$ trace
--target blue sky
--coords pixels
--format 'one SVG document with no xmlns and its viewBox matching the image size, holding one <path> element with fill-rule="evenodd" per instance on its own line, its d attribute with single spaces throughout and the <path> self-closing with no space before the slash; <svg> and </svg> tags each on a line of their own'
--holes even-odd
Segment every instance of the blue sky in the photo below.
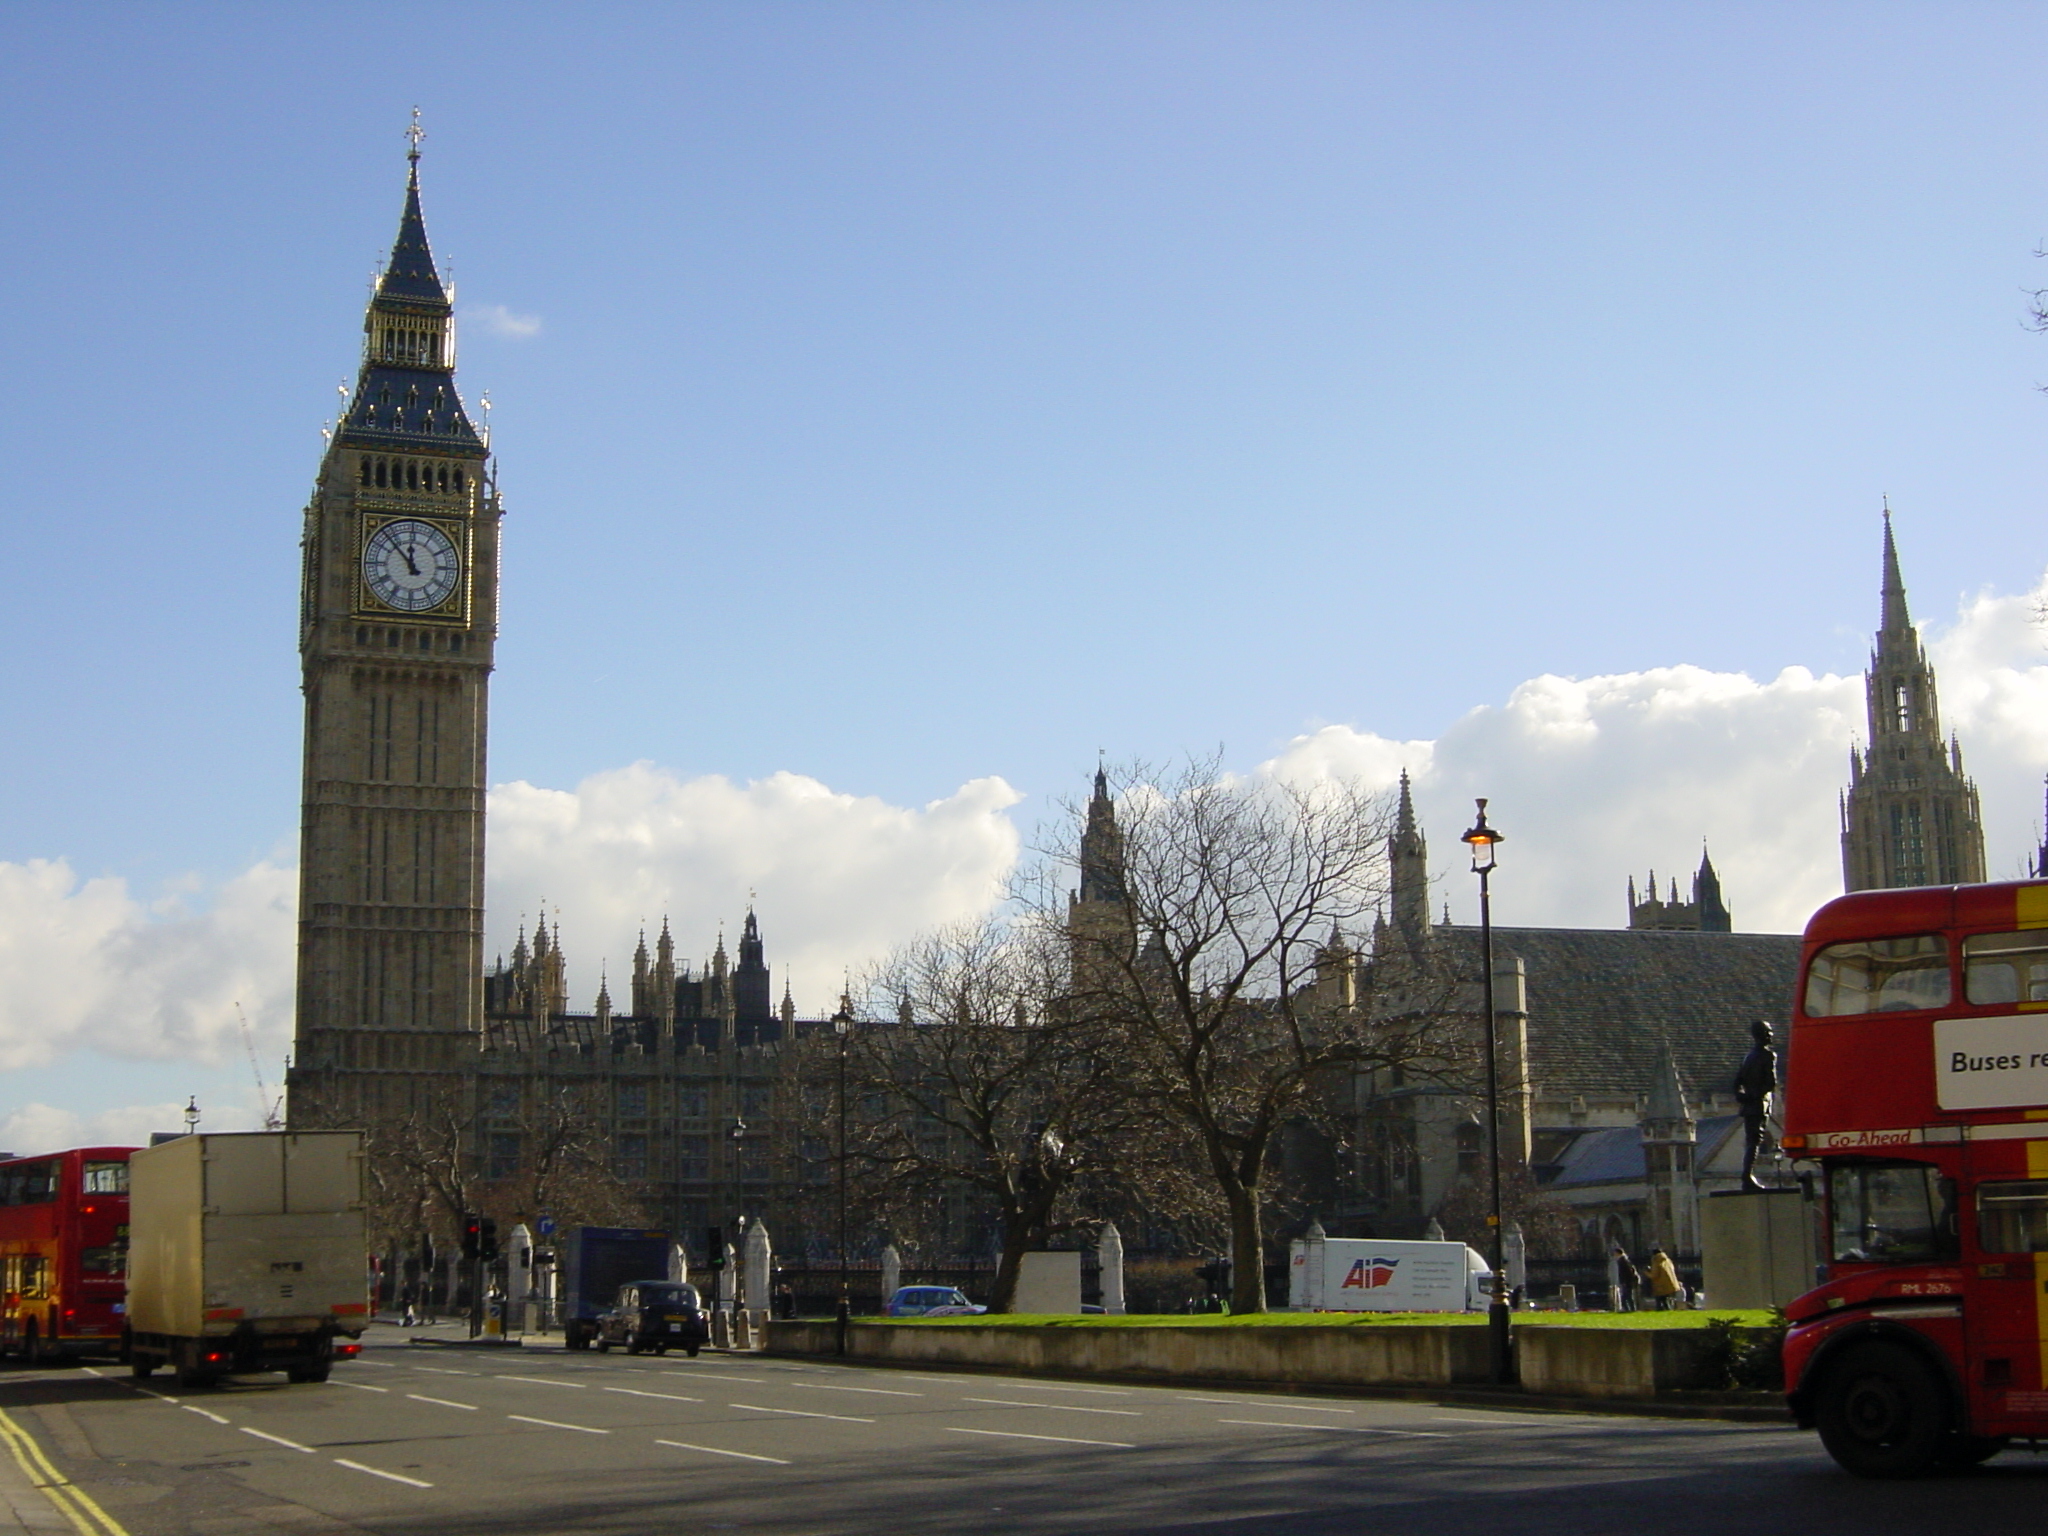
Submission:
<svg viewBox="0 0 2048 1536">
<path fill-rule="evenodd" d="M 803 993 L 902 927 L 952 911 L 1096 760 L 1222 749 L 1233 767 L 1318 754 L 1376 776 L 1415 766 L 1444 851 L 1475 784 L 1526 838 L 1532 919 L 1612 923 L 1630 870 L 1688 866 L 1709 837 L 1739 909 L 1788 927 L 1824 886 L 1855 699 L 1824 682 L 1860 670 L 1875 621 L 1879 498 L 1892 498 L 1916 615 L 1955 640 L 1943 692 L 1983 781 L 1998 874 L 2038 835 L 2043 744 L 2023 721 L 2043 680 L 2024 609 L 2041 576 L 2048 342 L 2022 325 L 2048 219 L 2043 9 L 2019 5 L 365 5 L 14 5 L 0 12 L 0 190 L 13 214 L 0 262 L 13 301 L 0 346 L 0 507 L 14 589 L 0 613 L 0 713 L 14 742 L 0 800 L 0 859 L 27 911 L 82 910 L 97 878 L 110 931 L 184 954 L 122 1025 L 117 995 L 58 1049 L 17 1048 L 16 1099 L 88 1115 L 113 1091 L 152 1106 L 244 1071 L 225 1001 L 244 1001 L 266 1055 L 289 1037 L 274 921 L 259 939 L 224 916 L 289 891 L 297 811 L 296 539 L 337 383 L 353 375 L 367 281 L 396 227 L 409 109 L 423 109 L 429 231 L 460 287 L 463 392 L 489 396 L 508 514 L 491 748 L 494 856 L 493 941 L 544 896 L 561 904 L 585 990 L 649 903 L 684 911 L 700 949 L 754 889 Z M 595 828 L 600 800 L 630 820 L 653 804 L 747 830 L 710 863 L 680 855 L 611 908 L 575 834 L 506 819 L 546 803 Z M 1640 749 L 1551 776 L 1531 772 L 1513 701 L 1553 674 L 1641 729 Z M 0 958 L 50 1009 L 103 981 L 105 949 L 16 942 Z M 834 927 L 854 872 L 892 887 L 952 882 L 946 901 L 900 900 L 879 928 Z M 1672 697 L 1737 711 L 1704 730 L 1736 756 L 1696 783 L 1701 739 L 1657 734 Z M 177 923 L 212 923 L 208 970 Z M 16 1006 L 0 1045 L 41 1028 Z M 837 832 L 788 809 L 832 804 Z M 1823 681 L 1769 691 L 1789 666 Z"/>
</svg>

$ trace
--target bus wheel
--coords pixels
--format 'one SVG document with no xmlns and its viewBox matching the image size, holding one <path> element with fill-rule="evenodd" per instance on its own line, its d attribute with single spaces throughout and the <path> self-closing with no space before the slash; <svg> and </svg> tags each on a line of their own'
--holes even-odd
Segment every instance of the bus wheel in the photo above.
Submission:
<svg viewBox="0 0 2048 1536">
<path fill-rule="evenodd" d="M 2009 1443 L 2007 1437 L 1988 1437 L 1957 1434 L 1949 1437 L 1938 1450 L 1937 1459 L 1941 1466 L 1959 1469 L 1977 1466 L 2006 1449 Z"/>
<path fill-rule="evenodd" d="M 1818 1394 L 1816 1418 L 1823 1445 L 1840 1466 L 1856 1475 L 1874 1478 L 1911 1478 L 1935 1468 L 1948 1433 L 1950 1415 L 1945 1386 L 1930 1366 L 1916 1354 L 1894 1343 L 1872 1342 L 1855 1346 L 1830 1368 Z"/>
</svg>

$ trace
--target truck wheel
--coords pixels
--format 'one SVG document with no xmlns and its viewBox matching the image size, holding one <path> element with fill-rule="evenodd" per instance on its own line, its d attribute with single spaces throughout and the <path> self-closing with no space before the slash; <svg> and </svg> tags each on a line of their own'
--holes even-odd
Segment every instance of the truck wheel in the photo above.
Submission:
<svg viewBox="0 0 2048 1536">
<path fill-rule="evenodd" d="M 131 1376 L 136 1379 L 147 1379 L 154 1373 L 158 1362 L 153 1358 L 146 1357 L 139 1354 L 131 1354 L 129 1364 Z"/>
<path fill-rule="evenodd" d="M 1818 1394 L 1816 1417 L 1822 1444 L 1839 1465 L 1856 1475 L 1873 1478 L 1908 1478 L 1922 1475 L 1938 1465 L 1940 1452 L 1950 1432 L 1951 1415 L 1947 1389 L 1934 1370 L 1917 1354 L 1895 1343 L 1871 1342 L 1855 1346 L 1830 1368 Z"/>
<path fill-rule="evenodd" d="M 329 1379 L 331 1371 L 331 1362 L 324 1361 L 287 1368 L 288 1381 L 298 1384 L 307 1384 L 324 1382 Z"/>
<path fill-rule="evenodd" d="M 630 1356 L 637 1356 L 643 1352 L 643 1345 L 635 1339 L 629 1337 L 625 1344 L 626 1353 Z"/>
<path fill-rule="evenodd" d="M 568 1349 L 580 1351 L 589 1349 L 590 1339 L 579 1329 L 573 1328 L 565 1334 L 565 1344 Z"/>
<path fill-rule="evenodd" d="M 610 1340 L 600 1335 L 594 1342 L 594 1346 L 599 1353 L 608 1353 L 611 1346 Z"/>
<path fill-rule="evenodd" d="M 179 1365 L 176 1375 L 177 1385 L 182 1389 L 196 1389 L 211 1386 L 214 1380 L 212 1373 L 199 1365 Z"/>
<path fill-rule="evenodd" d="M 700 1346 L 694 1344 L 686 1346 L 686 1352 L 688 1357 L 693 1359 L 698 1357 Z"/>
</svg>

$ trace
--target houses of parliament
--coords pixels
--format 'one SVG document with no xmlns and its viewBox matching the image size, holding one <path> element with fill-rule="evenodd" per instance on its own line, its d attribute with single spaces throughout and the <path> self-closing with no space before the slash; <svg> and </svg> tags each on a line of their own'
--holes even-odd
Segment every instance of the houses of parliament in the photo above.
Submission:
<svg viewBox="0 0 2048 1536">
<path fill-rule="evenodd" d="M 499 622 L 498 569 L 503 502 L 489 445 L 458 393 L 455 308 L 428 241 L 414 136 L 396 239 L 368 304 L 356 385 L 320 463 L 304 516 L 301 627 L 304 745 L 295 1051 L 288 1081 L 291 1125 L 362 1125 L 377 1139 L 434 1120 L 453 1131 L 483 1187 L 510 1189 L 538 1153 L 548 1105 L 569 1102 L 600 1139 L 613 1176 L 635 1192 L 642 1218 L 685 1234 L 742 1214 L 778 1216 L 789 1172 L 768 1149 L 801 1144 L 805 1126 L 782 1063 L 790 1043 L 832 1021 L 800 1018 L 786 987 L 776 997 L 761 922 L 747 910 L 731 957 L 721 940 L 701 965 L 682 960 L 666 923 L 638 945 L 624 1008 L 603 985 L 588 1012 L 571 1007 L 559 927 L 542 918 L 509 955 L 487 965 L 483 947 L 488 698 Z M 1688 900 L 1630 889 L 1629 927 L 1580 944 L 1568 930 L 1501 930 L 1529 961 L 1517 986 L 1529 1079 L 1523 1156 L 1545 1165 L 1545 1133 L 1632 1125 L 1652 1099 L 1666 1120 L 1711 1112 L 1727 1033 L 1756 1011 L 1783 1016 L 1797 940 L 1735 933 L 1712 865 L 1704 862 Z M 1840 802 L 1845 888 L 1978 881 L 1986 875 L 1977 787 L 1964 775 L 1960 743 L 1942 733 L 1933 672 L 1911 622 L 1888 510 L 1882 544 L 1881 617 L 1867 677 L 1868 728 Z M 1356 1171 L 1348 1209 L 1385 1236 L 1418 1229 L 1434 1197 L 1414 1124 L 1405 1145 Z M 1405 785 L 1391 854 L 1395 911 L 1355 966 L 1431 939 L 1425 847 Z M 1588 1001 L 1568 1018 L 1546 1002 L 1546 985 L 1592 966 L 1572 987 L 1598 986 L 1602 966 L 1627 971 L 1631 996 L 1673 1003 L 1618 1044 L 1586 1033 L 1615 1027 Z M 1442 1166 L 1455 1170 L 1469 1116 L 1441 1116 Z M 1740 1012 L 1719 1022 L 1676 1005 L 1704 990 Z M 1090 824 L 1115 815 L 1099 786 Z M 1608 1076 L 1573 1078 L 1581 1060 Z"/>
</svg>

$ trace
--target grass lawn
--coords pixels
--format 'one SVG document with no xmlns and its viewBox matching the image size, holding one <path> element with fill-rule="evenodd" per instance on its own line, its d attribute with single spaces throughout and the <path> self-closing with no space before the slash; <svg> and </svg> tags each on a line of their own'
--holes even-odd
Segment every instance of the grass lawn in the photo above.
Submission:
<svg viewBox="0 0 2048 1536">
<path fill-rule="evenodd" d="M 1241 1316 L 1208 1314 L 1062 1315 L 1019 1314 L 887 1320 L 899 1324 L 935 1327 L 962 1326 L 1093 1328 L 1167 1327 L 1335 1327 L 1428 1325 L 1483 1326 L 1487 1320 L 1482 1313 L 1313 1313 L 1271 1312 Z M 1771 1325 L 1771 1314 L 1760 1309 L 1621 1313 L 1599 1312 L 1524 1311 L 1513 1314 L 1516 1327 L 1542 1326 L 1641 1329 L 1701 1328 L 1715 1318 L 1731 1319 L 1741 1326 L 1763 1327 Z"/>
</svg>

